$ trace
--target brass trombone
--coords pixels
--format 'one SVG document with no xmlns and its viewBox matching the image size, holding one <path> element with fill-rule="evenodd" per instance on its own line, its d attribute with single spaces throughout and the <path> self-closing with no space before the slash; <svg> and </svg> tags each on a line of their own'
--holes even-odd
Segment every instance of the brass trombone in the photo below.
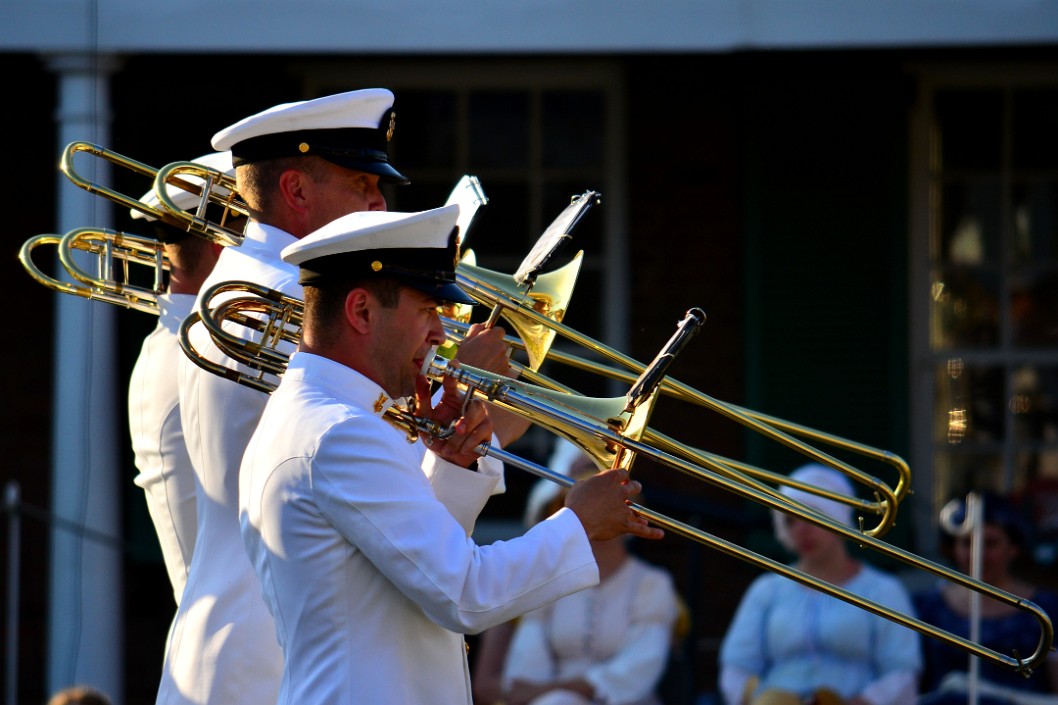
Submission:
<svg viewBox="0 0 1058 705">
<path fill-rule="evenodd" d="M 602 201 L 597 191 L 588 191 L 574 199 L 547 228 L 513 276 L 478 267 L 471 251 L 456 266 L 460 283 L 480 303 L 493 307 L 487 325 L 494 323 L 500 315 L 508 320 L 521 339 L 507 338 L 509 346 L 525 350 L 529 361 L 528 367 L 512 363 L 521 372 L 520 377 L 547 388 L 575 394 L 574 390 L 538 372 L 545 358 L 632 384 L 645 366 L 592 339 L 561 324 L 580 268 L 580 251 L 567 266 L 541 275 L 543 266 L 566 240 L 591 207 Z M 841 495 L 795 481 L 789 477 L 682 444 L 654 430 L 645 428 L 645 439 L 657 447 L 781 498 L 771 484 L 786 485 L 849 505 L 861 512 L 861 530 L 872 536 L 882 536 L 894 524 L 899 503 L 910 490 L 910 470 L 903 459 L 891 453 L 713 399 L 673 379 L 667 377 L 660 382 L 664 392 L 720 412 L 731 419 L 847 475 L 874 491 L 874 502 Z M 805 443 L 796 436 L 826 443 L 831 447 L 850 450 L 892 465 L 899 475 L 895 490 L 887 484 Z M 551 348 L 557 333 L 618 363 L 623 367 L 611 367 Z M 462 307 L 445 326 L 453 345 L 457 345 L 470 319 L 470 307 Z M 880 517 L 875 527 L 864 528 L 862 514 L 874 514 Z"/>
<path fill-rule="evenodd" d="M 1049 616 L 1037 604 L 894 546 L 774 494 L 764 492 L 721 473 L 714 473 L 641 440 L 658 389 L 652 386 L 665 376 L 659 361 L 668 354 L 665 349 L 644 371 L 626 397 L 606 400 L 563 393 L 464 366 L 456 366 L 437 355 L 426 374 L 435 381 L 453 378 L 472 396 L 522 416 L 576 443 L 601 466 L 628 468 L 636 455 L 643 455 L 668 466 L 701 477 L 741 497 L 836 533 L 860 547 L 868 548 L 1032 615 L 1040 625 L 1040 637 L 1035 651 L 1027 658 L 999 653 L 980 644 L 912 617 L 638 504 L 630 505 L 635 512 L 662 528 L 798 582 L 972 654 L 1029 676 L 1053 648 L 1053 626 Z M 286 354 L 276 350 L 266 351 L 268 341 L 295 342 L 300 336 L 300 301 L 241 281 L 222 284 L 215 293 L 227 296 L 244 289 L 250 295 L 225 299 L 215 310 L 208 307 L 209 292 L 197 319 L 208 323 L 210 331 L 224 331 L 224 321 L 239 322 L 258 334 L 250 342 L 228 332 L 214 340 L 219 347 L 250 367 L 276 377 L 285 369 Z M 270 392 L 278 382 L 241 373 L 202 359 L 186 341 L 193 318 L 187 318 L 180 330 L 181 345 L 194 362 L 237 382 Z M 569 487 L 572 480 L 483 442 L 477 451 Z M 393 411 L 391 420 L 405 430 L 412 441 L 420 433 L 445 433 L 434 424 L 407 411 Z M 283 330 L 267 330 L 272 323 Z M 674 345 L 675 335 L 666 348 Z"/>
<path fill-rule="evenodd" d="M 157 297 L 165 292 L 165 275 L 170 266 L 162 245 L 155 240 L 106 229 L 81 228 L 70 231 L 63 236 L 48 234 L 38 235 L 27 240 L 20 249 L 19 258 L 23 266 L 34 280 L 53 290 L 113 304 L 148 313 L 158 314 Z M 60 262 L 74 282 L 68 282 L 46 275 L 34 261 L 34 252 L 41 246 L 54 247 Z M 74 251 L 86 253 L 95 257 L 96 271 L 92 273 L 84 270 Z M 150 284 L 133 284 L 133 266 L 146 268 L 145 280 L 149 278 Z"/>
<path fill-rule="evenodd" d="M 166 292 L 166 278 L 170 263 L 163 245 L 156 239 L 108 229 L 78 228 L 63 235 L 45 234 L 28 239 L 20 250 L 19 259 L 30 276 L 39 283 L 55 291 L 109 303 L 148 313 L 158 314 L 157 297 Z M 101 194 L 148 216 L 168 222 L 166 214 L 178 215 L 193 228 L 206 229 L 225 225 L 204 222 L 199 213 L 205 201 L 199 204 L 199 211 L 192 213 L 182 211 L 165 183 L 192 187 L 197 194 L 206 189 L 213 203 L 222 194 L 228 199 L 235 198 L 234 180 L 222 173 L 195 162 L 175 162 L 157 170 L 88 143 L 74 142 L 67 147 L 63 157 L 64 171 L 74 182 L 92 192 Z M 73 154 L 85 151 L 118 163 L 144 175 L 155 175 L 154 192 L 164 209 L 158 209 L 136 198 L 134 206 L 131 197 L 98 186 L 77 175 L 72 169 Z M 469 229 L 481 207 L 489 202 L 477 176 L 464 175 L 453 188 L 446 203 L 460 204 L 459 228 L 462 233 Z M 44 273 L 33 260 L 35 250 L 42 246 L 56 246 L 60 261 L 72 278 L 85 286 L 54 278 Z M 87 272 L 73 254 L 74 249 L 96 256 L 94 273 Z M 154 282 L 151 286 L 133 284 L 132 267 Z M 183 177 L 199 178 L 200 184 L 192 184 Z"/>
<path fill-rule="evenodd" d="M 870 528 L 861 527 L 868 536 L 881 536 L 894 525 L 899 504 L 910 491 L 910 469 L 904 460 L 892 452 L 876 448 L 715 399 L 670 377 L 659 382 L 662 393 L 705 407 L 817 461 L 844 473 L 874 493 L 873 501 L 836 494 L 792 480 L 787 476 L 682 444 L 652 429 L 645 429 L 644 440 L 666 451 L 743 482 L 753 483 L 759 491 L 778 495 L 767 483 L 787 485 L 853 506 L 857 511 L 878 516 L 877 524 Z M 513 277 L 477 266 L 465 260 L 456 265 L 457 281 L 479 303 L 499 309 L 520 335 L 521 340 L 509 336 L 507 343 L 516 348 L 534 351 L 527 367 L 511 362 L 521 372 L 520 377 L 541 386 L 569 393 L 576 391 L 540 373 L 532 361 L 534 356 L 629 383 L 642 373 L 645 365 L 563 324 L 562 319 L 524 294 Z M 801 438 L 862 455 L 892 466 L 898 477 L 896 488 L 804 442 Z M 567 300 L 577 275 L 572 263 L 556 271 L 553 281 L 541 275 L 538 279 L 542 300 Z M 554 349 L 551 344 L 557 334 L 619 365 L 609 366 Z M 458 342 L 467 327 L 462 321 L 450 321 L 445 323 L 452 338 Z M 580 252 L 575 259 L 579 268 Z"/>
<path fill-rule="evenodd" d="M 240 245 L 243 233 L 225 225 L 230 213 L 236 216 L 250 216 L 249 208 L 237 193 L 234 178 L 223 173 L 194 162 L 175 162 L 158 169 L 149 166 L 97 145 L 81 141 L 74 141 L 65 148 L 60 161 L 60 170 L 77 186 L 178 229 L 227 246 Z M 75 154 L 87 153 L 151 179 L 161 207 L 153 207 L 139 200 L 81 176 L 74 168 Z M 199 205 L 194 210 L 183 210 L 173 201 L 165 185 L 175 186 L 200 197 Z M 204 213 L 211 202 L 223 207 L 223 213 L 219 222 L 207 220 Z M 187 180 L 189 176 L 197 177 L 202 183 Z"/>
</svg>

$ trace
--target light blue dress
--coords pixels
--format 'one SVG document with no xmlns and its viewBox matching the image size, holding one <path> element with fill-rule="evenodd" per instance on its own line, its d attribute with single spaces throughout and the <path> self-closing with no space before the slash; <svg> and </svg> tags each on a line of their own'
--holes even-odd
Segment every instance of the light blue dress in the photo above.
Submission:
<svg viewBox="0 0 1058 705">
<path fill-rule="evenodd" d="M 883 698 L 894 691 L 895 682 L 913 682 L 922 664 L 919 636 L 916 632 L 830 596 L 775 574 L 768 573 L 757 578 L 746 592 L 723 642 L 720 657 L 721 667 L 760 677 L 758 689 L 781 688 L 804 697 L 824 686 L 846 698 L 866 693 Z M 842 588 L 905 614 L 912 612 L 910 599 L 902 584 L 894 578 L 867 565 L 863 566 Z"/>
</svg>

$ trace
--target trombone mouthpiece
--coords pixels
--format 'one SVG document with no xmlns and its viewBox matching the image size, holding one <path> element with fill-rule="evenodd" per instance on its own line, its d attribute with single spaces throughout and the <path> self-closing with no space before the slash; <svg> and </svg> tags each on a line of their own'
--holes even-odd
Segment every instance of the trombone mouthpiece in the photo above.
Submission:
<svg viewBox="0 0 1058 705">
<path fill-rule="evenodd" d="M 424 359 L 419 373 L 424 376 L 427 376 L 433 364 L 438 352 L 438 345 L 433 345 Z"/>
</svg>

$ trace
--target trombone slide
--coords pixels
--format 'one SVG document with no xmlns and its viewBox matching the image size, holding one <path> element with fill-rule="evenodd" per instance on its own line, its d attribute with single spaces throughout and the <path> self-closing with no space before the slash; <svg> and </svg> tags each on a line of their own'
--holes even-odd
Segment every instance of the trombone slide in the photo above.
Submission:
<svg viewBox="0 0 1058 705">
<path fill-rule="evenodd" d="M 1027 676 L 1053 651 L 1053 625 L 1049 616 L 1035 603 L 891 545 L 772 492 L 761 492 L 751 483 L 739 482 L 736 475 L 712 471 L 684 458 L 666 452 L 642 440 L 650 404 L 645 404 L 629 415 L 623 410 L 624 399 L 618 399 L 619 407 L 603 404 L 585 411 L 586 405 L 607 402 L 556 392 L 464 366 L 451 365 L 440 356 L 431 363 L 429 376 L 434 379 L 452 376 L 472 394 L 503 408 L 527 416 L 530 420 L 574 441 L 598 462 L 605 459 L 599 448 L 620 462 L 640 454 L 685 473 L 702 478 L 738 496 L 791 515 L 839 535 L 864 549 L 868 548 L 1030 614 L 1039 622 L 1040 636 L 1035 652 L 1026 658 L 1001 654 L 970 640 L 894 610 L 703 531 L 637 504 L 632 509 L 658 526 L 857 606 L 867 611 Z M 520 468 L 525 466 L 482 444 L 481 450 Z M 300 302 L 291 299 L 279 305 L 300 306 Z"/>
</svg>

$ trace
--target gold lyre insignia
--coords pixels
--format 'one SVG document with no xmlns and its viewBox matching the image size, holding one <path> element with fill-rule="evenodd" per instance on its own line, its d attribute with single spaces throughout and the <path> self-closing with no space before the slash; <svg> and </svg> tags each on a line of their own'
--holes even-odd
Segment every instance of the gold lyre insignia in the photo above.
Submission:
<svg viewBox="0 0 1058 705">
<path fill-rule="evenodd" d="M 374 413 L 381 413 L 386 405 L 387 397 L 385 394 L 380 394 L 378 399 L 374 402 Z"/>
</svg>

